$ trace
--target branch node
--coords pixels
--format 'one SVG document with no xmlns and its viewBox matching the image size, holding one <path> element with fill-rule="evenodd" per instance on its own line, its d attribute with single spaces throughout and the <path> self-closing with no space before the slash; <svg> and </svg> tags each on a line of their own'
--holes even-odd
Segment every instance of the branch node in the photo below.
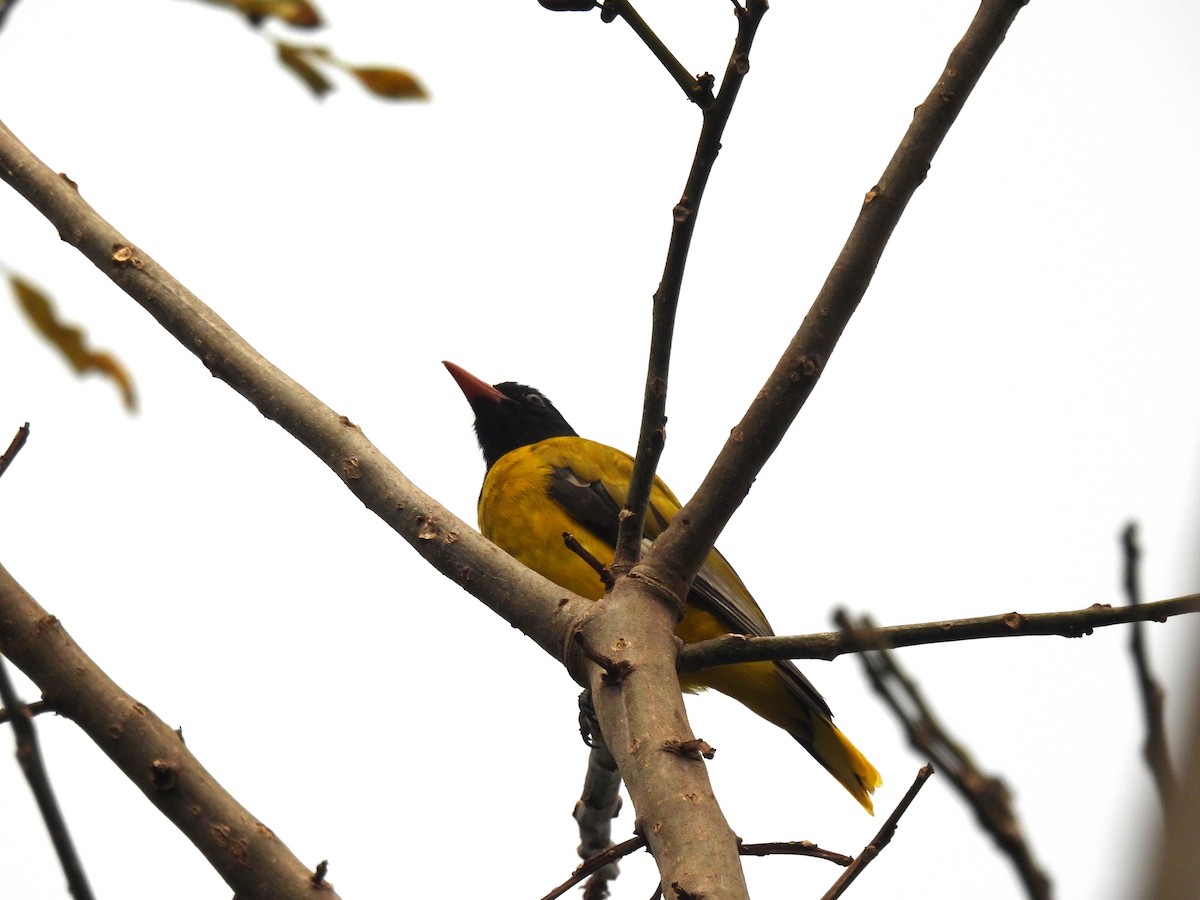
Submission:
<svg viewBox="0 0 1200 900">
<path fill-rule="evenodd" d="M 711 759 L 715 756 L 716 749 L 700 738 L 685 741 L 671 740 L 664 742 L 661 749 L 666 752 L 672 753 L 692 760 Z"/>
<path fill-rule="evenodd" d="M 162 759 L 156 759 L 150 764 L 152 782 L 156 790 L 163 791 L 173 791 L 177 786 L 176 778 L 177 770 L 174 764 Z"/>
<path fill-rule="evenodd" d="M 602 654 L 595 650 L 589 645 L 581 632 L 575 631 L 573 638 L 575 643 L 586 658 L 602 669 L 603 673 L 601 677 L 602 683 L 615 686 L 621 684 L 635 668 L 628 660 L 615 660 Z"/>
<path fill-rule="evenodd" d="M 322 860 L 317 865 L 309 880 L 315 889 L 328 889 L 329 885 L 326 879 L 329 866 L 328 860 Z"/>
</svg>

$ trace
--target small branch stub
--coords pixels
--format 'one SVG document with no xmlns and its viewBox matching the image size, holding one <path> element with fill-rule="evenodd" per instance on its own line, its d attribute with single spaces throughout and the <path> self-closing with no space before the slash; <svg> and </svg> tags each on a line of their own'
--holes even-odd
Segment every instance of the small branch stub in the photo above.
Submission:
<svg viewBox="0 0 1200 900">
<path fill-rule="evenodd" d="M 686 741 L 679 741 L 673 740 L 665 742 L 662 747 L 664 751 L 676 754 L 693 760 L 712 759 L 715 755 L 716 749 L 702 739 L 698 738 Z"/>
<path fill-rule="evenodd" d="M 615 660 L 596 651 L 588 644 L 582 633 L 576 631 L 574 635 L 574 641 L 584 656 L 603 670 L 601 678 L 606 685 L 618 685 L 624 681 L 633 670 L 632 664 L 627 660 Z"/>
</svg>

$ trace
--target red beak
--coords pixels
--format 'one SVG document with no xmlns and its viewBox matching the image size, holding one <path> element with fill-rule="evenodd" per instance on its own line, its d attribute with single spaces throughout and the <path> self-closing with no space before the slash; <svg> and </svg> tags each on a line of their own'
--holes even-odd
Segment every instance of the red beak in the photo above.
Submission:
<svg viewBox="0 0 1200 900">
<path fill-rule="evenodd" d="M 473 403 L 477 400 L 488 400 L 495 403 L 506 401 L 507 397 L 491 385 L 483 381 L 456 364 L 444 360 L 443 363 L 462 391 L 469 403 Z"/>
</svg>

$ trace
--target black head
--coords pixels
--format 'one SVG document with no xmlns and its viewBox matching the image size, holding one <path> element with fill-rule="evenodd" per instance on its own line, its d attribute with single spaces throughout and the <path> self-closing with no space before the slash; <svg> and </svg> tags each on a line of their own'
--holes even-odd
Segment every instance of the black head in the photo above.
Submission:
<svg viewBox="0 0 1200 900">
<path fill-rule="evenodd" d="M 475 431 L 488 468 L 509 451 L 553 437 L 573 436 L 577 434 L 548 399 L 534 388 L 513 382 L 489 385 L 453 363 L 443 362 L 463 392 L 475 413 Z"/>
</svg>

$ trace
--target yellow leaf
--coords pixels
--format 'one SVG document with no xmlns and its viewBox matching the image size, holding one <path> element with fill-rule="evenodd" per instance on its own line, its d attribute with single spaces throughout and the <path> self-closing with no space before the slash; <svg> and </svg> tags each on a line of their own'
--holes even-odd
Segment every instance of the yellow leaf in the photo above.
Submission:
<svg viewBox="0 0 1200 900">
<path fill-rule="evenodd" d="M 418 80 L 409 72 L 398 69 L 382 67 L 351 67 L 347 69 L 366 89 L 378 96 L 390 99 L 402 99 L 407 100 L 428 99 L 428 94 Z"/>
<path fill-rule="evenodd" d="M 132 381 L 122 365 L 110 353 L 93 351 L 86 347 L 82 330 L 77 327 L 64 324 L 57 319 L 50 299 L 38 288 L 16 275 L 11 275 L 9 281 L 20 305 L 38 332 L 60 351 L 74 370 L 81 374 L 91 371 L 99 371 L 112 379 L 121 391 L 126 409 L 136 410 L 136 399 Z"/>
</svg>

